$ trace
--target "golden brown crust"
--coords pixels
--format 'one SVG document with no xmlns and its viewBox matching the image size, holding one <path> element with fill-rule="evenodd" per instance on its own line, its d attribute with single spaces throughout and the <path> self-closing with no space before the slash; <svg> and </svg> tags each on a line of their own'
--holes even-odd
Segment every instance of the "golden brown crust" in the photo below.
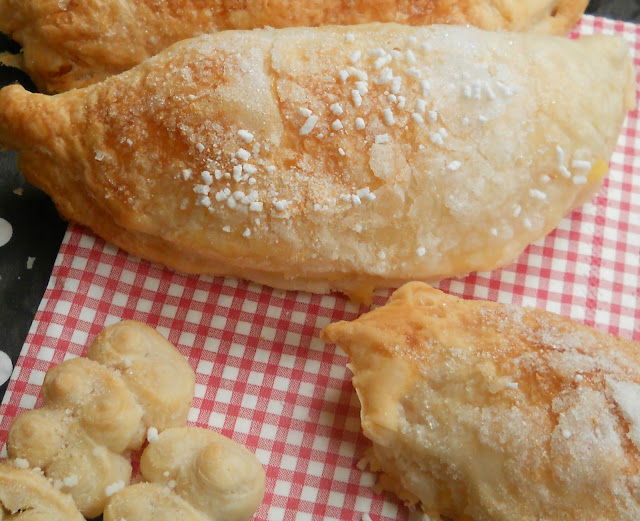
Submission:
<svg viewBox="0 0 640 521">
<path fill-rule="evenodd" d="M 97 85 L 51 97 L 27 93 L 16 85 L 0 91 L 0 143 L 20 150 L 19 165 L 29 180 L 51 194 L 63 216 L 86 225 L 110 241 L 134 253 L 185 272 L 234 275 L 285 288 L 352 292 L 364 287 L 393 286 L 408 280 L 430 280 L 500 267 L 512 261 L 528 244 L 549 232 L 567 211 L 589 198 L 599 187 L 626 111 L 634 102 L 633 71 L 624 42 L 606 37 L 583 38 L 577 42 L 552 37 L 488 33 L 469 28 L 442 26 L 411 28 L 393 25 L 226 32 L 180 43 L 135 69 Z"/>
<path fill-rule="evenodd" d="M 83 1 L 57 0 L 0 0 L 0 29 L 22 44 L 24 52 L 23 64 L 41 90 L 53 93 L 85 86 L 130 68 L 179 40 L 220 30 L 271 27 L 315 26 L 328 24 L 347 25 L 374 22 L 395 22 L 412 25 L 445 24 L 468 24 L 491 30 L 523 31 L 527 30 L 552 34 L 566 34 L 586 8 L 587 0 L 419 0 L 415 1 L 401 0 L 327 0 L 323 2 L 302 2 L 298 0 L 250 0 L 241 2 L 188 0 L 87 0 Z"/>
<path fill-rule="evenodd" d="M 79 510 L 90 519 L 100 515 L 104 508 L 110 487 L 129 484 L 132 470 L 127 451 L 142 447 L 149 428 L 160 430 L 185 424 L 194 391 L 194 373 L 175 347 L 148 326 L 134 321 L 124 321 L 105 328 L 90 346 L 86 358 L 71 359 L 51 368 L 46 374 L 42 391 L 44 404 L 42 408 L 25 412 L 16 418 L 9 431 L 7 446 L 9 456 L 27 461 L 32 466 L 41 468 L 56 488 L 71 494 Z"/>
<path fill-rule="evenodd" d="M 339 322 L 325 327 L 321 337 L 346 349 L 354 375 L 353 382 L 362 403 L 362 424 L 365 435 L 373 440 L 373 465 L 385 473 L 381 483 L 411 503 L 420 501 L 427 513 L 465 521 L 500 519 L 507 521 L 588 521 L 616 521 L 637 519 L 640 514 L 640 376 L 640 344 L 605 334 L 552 313 L 480 301 L 464 301 L 419 283 L 409 283 L 394 293 L 386 305 L 351 322 Z"/>
<path fill-rule="evenodd" d="M 105 521 L 119 521 L 123 518 L 139 521 L 150 521 L 178 519 L 218 521 L 249 521 L 263 500 L 265 488 L 265 472 L 257 458 L 244 447 L 221 435 L 206 429 L 185 427 L 166 430 L 144 450 L 140 463 L 141 473 L 151 483 L 128 487 L 114 496 L 105 512 Z"/>
<path fill-rule="evenodd" d="M 20 460 L 16 461 L 6 460 L 0 463 L 0 521 L 6 520 L 19 521 L 84 521 L 84 518 L 76 508 L 71 497 L 55 489 L 43 475 L 38 470 L 30 469 L 24 467 L 25 462 Z"/>
</svg>

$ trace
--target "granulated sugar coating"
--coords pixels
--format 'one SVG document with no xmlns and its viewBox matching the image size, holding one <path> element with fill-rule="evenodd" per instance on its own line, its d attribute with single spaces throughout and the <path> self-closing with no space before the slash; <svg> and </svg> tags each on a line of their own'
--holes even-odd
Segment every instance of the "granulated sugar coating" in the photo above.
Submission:
<svg viewBox="0 0 640 521">
<path fill-rule="evenodd" d="M 324 293 L 335 290 L 357 295 L 412 280 L 433 280 L 501 267 L 513 261 L 528 244 L 548 234 L 571 209 L 590 199 L 602 184 L 625 114 L 635 103 L 632 64 L 624 40 L 599 36 L 572 40 L 535 34 L 492 33 L 461 26 L 406 27 L 392 23 L 356 26 L 222 32 L 182 42 L 129 71 L 92 86 L 51 97 L 34 95 L 15 85 L 0 90 L 0 144 L 18 150 L 25 177 L 48 192 L 66 217 L 81 223 L 125 250 L 184 272 L 232 275 L 276 287 Z M 39 132 L 42 112 L 47 114 L 47 132 Z M 39 168 L 46 155 L 49 169 Z"/>
</svg>

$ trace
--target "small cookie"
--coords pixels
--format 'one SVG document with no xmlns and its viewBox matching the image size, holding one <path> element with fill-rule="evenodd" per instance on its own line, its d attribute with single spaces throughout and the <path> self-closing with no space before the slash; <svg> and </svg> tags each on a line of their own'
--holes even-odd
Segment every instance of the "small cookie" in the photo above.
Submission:
<svg viewBox="0 0 640 521">
<path fill-rule="evenodd" d="M 132 470 L 127 451 L 140 449 L 145 440 L 148 429 L 162 430 L 168 427 L 184 425 L 193 396 L 195 377 L 191 368 L 174 346 L 148 326 L 132 321 L 125 321 L 106 328 L 96 339 L 87 352 L 87 358 L 77 358 L 66 361 L 48 370 L 42 389 L 44 404 L 42 408 L 25 412 L 15 420 L 9 432 L 7 447 L 10 457 L 26 459 L 31 466 L 40 467 L 56 487 L 71 494 L 79 509 L 86 517 L 96 517 L 103 511 L 109 493 L 129 483 Z"/>
<path fill-rule="evenodd" d="M 122 519 L 140 521 L 212 521 L 178 495 L 172 492 L 167 486 L 155 483 L 139 483 L 127 487 L 112 496 L 103 514 L 104 521 L 121 521 Z"/>
<path fill-rule="evenodd" d="M 160 434 L 158 440 L 150 444 L 143 453 L 140 464 L 142 474 L 150 483 L 133 485 L 114 495 L 104 513 L 104 521 L 118 521 L 122 518 L 140 521 L 176 518 L 215 521 L 248 521 L 259 507 L 264 496 L 265 472 L 257 458 L 244 447 L 217 433 L 201 428 L 185 427 L 168 429 Z"/>
</svg>

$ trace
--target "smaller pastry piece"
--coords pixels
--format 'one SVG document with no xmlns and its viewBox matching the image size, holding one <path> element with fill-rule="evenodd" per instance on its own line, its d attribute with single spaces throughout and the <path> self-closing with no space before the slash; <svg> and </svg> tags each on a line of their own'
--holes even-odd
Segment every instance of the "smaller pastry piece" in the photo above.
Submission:
<svg viewBox="0 0 640 521">
<path fill-rule="evenodd" d="M 54 488 L 44 476 L 39 471 L 25 468 L 24 461 L 19 460 L 15 461 L 3 461 L 0 465 L 0 521 L 85 521 L 77 509 L 71 497 Z"/>
<path fill-rule="evenodd" d="M 190 427 L 167 429 L 146 448 L 142 456 L 140 467 L 143 477 L 151 482 L 133 485 L 118 492 L 112 497 L 104 513 L 104 521 L 119 521 L 123 519 L 139 521 L 172 521 L 176 519 L 183 521 L 248 521 L 259 507 L 264 496 L 265 480 L 264 470 L 257 458 L 244 447 L 223 436 L 209 430 Z"/>
<path fill-rule="evenodd" d="M 150 327 L 130 320 L 108 327 L 100 333 L 88 350 L 86 358 L 77 358 L 66 361 L 48 370 L 42 389 L 44 407 L 26 412 L 16 418 L 9 432 L 7 448 L 10 457 L 25 459 L 31 466 L 41 468 L 56 488 L 71 494 L 79 510 L 87 517 L 96 517 L 103 511 L 108 494 L 128 484 L 132 470 L 127 451 L 139 449 L 144 442 L 148 429 L 162 430 L 174 426 L 184 425 L 193 396 L 195 376 L 191 368 L 174 346 Z"/>
<path fill-rule="evenodd" d="M 447 295 L 421 283 L 409 283 L 394 293 L 387 304 L 353 321 L 330 324 L 321 332 L 324 341 L 336 343 L 349 353 L 353 382 L 360 400 L 363 433 L 374 443 L 369 455 L 372 469 L 381 471 L 379 486 L 394 492 L 409 504 L 420 503 L 427 514 L 457 521 L 638 521 L 640 510 L 640 344 L 611 336 L 549 312 L 482 301 L 467 301 Z"/>
</svg>

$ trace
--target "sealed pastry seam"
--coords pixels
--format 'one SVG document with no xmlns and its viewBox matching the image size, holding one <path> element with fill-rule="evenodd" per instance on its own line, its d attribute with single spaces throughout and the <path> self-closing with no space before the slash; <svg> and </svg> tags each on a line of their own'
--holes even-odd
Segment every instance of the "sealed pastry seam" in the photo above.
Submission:
<svg viewBox="0 0 640 521">
<path fill-rule="evenodd" d="M 239 276 L 285 288 L 356 292 L 365 287 L 392 286 L 407 280 L 430 280 L 500 267 L 512 261 L 531 242 L 550 232 L 570 209 L 590 198 L 600 186 L 623 120 L 633 101 L 634 81 L 626 44 L 613 38 L 593 37 L 572 41 L 539 35 L 490 33 L 471 28 L 444 26 L 416 28 L 387 24 L 357 26 L 225 32 L 179 43 L 130 71 L 94 86 L 51 97 L 26 93 L 15 85 L 0 92 L 0 144 L 19 150 L 19 165 L 28 179 L 50 193 L 62 214 L 91 228 L 106 239 L 138 255 L 184 272 Z"/>
</svg>

